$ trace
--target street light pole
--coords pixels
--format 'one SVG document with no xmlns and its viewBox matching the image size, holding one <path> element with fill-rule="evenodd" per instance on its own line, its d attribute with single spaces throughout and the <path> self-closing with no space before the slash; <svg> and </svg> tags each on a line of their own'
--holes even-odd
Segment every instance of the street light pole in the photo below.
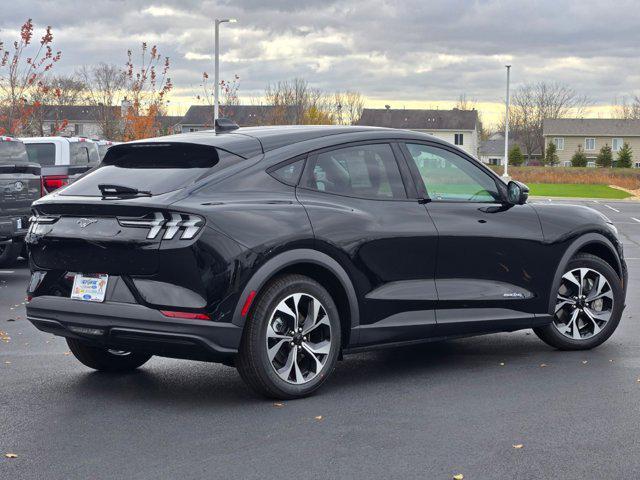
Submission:
<svg viewBox="0 0 640 480">
<path fill-rule="evenodd" d="M 218 119 L 219 115 L 219 27 L 221 23 L 234 23 L 238 20 L 234 19 L 215 19 L 214 36 L 214 122 Z"/>
<path fill-rule="evenodd" d="M 504 170 L 503 177 L 508 178 L 508 156 L 509 134 L 509 112 L 510 94 L 509 90 L 510 82 L 510 71 L 511 65 L 506 65 L 507 73 L 506 99 L 505 127 L 505 137 L 504 160 Z"/>
</svg>

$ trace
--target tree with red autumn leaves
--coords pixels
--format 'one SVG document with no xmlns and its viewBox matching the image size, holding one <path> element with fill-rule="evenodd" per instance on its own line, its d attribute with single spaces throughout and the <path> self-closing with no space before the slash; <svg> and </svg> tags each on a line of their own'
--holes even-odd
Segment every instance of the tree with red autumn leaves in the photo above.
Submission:
<svg viewBox="0 0 640 480">
<path fill-rule="evenodd" d="M 43 106 L 38 102 L 30 102 L 29 98 L 33 97 L 35 92 L 47 89 L 44 78 L 61 58 L 61 52 L 52 50 L 53 36 L 51 27 L 47 26 L 44 34 L 37 43 L 33 43 L 34 27 L 32 20 L 28 19 L 21 27 L 19 39 L 14 41 L 11 46 L 7 47 L 0 40 L 0 134 L 17 135 L 29 132 L 31 120 L 34 116 L 34 112 Z"/>
<path fill-rule="evenodd" d="M 238 93 L 240 78 L 236 73 L 231 81 L 223 79 L 219 81 L 220 102 L 219 107 L 219 117 L 233 118 L 233 107 L 240 104 Z M 208 119 L 209 126 L 213 126 L 214 96 L 214 83 L 210 81 L 209 74 L 203 71 L 202 78 L 202 95 L 197 95 L 196 98 L 199 101 L 203 101 L 210 106 L 210 115 Z"/>
<path fill-rule="evenodd" d="M 127 141 L 158 136 L 160 132 L 158 117 L 165 114 L 166 106 L 166 98 L 173 86 L 168 75 L 170 64 L 169 57 L 161 57 L 155 44 L 149 49 L 147 43 L 143 41 L 140 56 L 140 63 L 137 67 L 131 49 L 127 53 L 128 57 L 125 73 L 127 81 L 126 96 L 127 108 L 123 115 L 124 127 L 124 140 Z"/>
</svg>

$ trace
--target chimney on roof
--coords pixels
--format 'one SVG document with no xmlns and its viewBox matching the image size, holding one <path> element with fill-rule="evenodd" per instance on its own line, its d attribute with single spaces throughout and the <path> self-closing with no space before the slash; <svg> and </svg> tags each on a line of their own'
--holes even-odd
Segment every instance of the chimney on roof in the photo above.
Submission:
<svg viewBox="0 0 640 480">
<path fill-rule="evenodd" d="M 131 102 L 127 100 L 126 96 L 122 101 L 121 104 L 121 116 L 124 117 L 127 115 L 128 111 L 131 107 Z"/>
</svg>

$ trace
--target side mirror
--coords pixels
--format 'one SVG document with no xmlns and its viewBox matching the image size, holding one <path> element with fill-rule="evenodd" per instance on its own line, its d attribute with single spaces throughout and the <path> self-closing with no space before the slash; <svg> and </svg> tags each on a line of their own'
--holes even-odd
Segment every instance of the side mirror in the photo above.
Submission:
<svg viewBox="0 0 640 480">
<path fill-rule="evenodd" d="M 525 204 L 528 198 L 529 194 L 529 188 L 524 184 L 520 182 L 516 181 L 509 181 L 507 188 L 507 199 L 508 203 L 515 205 L 520 205 Z"/>
</svg>

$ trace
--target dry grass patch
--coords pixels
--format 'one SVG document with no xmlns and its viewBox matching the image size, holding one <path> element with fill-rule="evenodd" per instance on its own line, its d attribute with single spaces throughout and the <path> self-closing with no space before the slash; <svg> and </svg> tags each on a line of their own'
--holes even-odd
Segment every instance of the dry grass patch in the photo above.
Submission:
<svg viewBox="0 0 640 480">
<path fill-rule="evenodd" d="M 635 191 L 640 189 L 640 169 L 589 168 L 563 167 L 509 167 L 509 172 L 512 178 L 527 184 L 575 184 L 598 185 L 608 185 L 621 187 L 628 191 Z M 503 170 L 502 167 L 492 167 L 497 172 L 501 174 Z"/>
</svg>

